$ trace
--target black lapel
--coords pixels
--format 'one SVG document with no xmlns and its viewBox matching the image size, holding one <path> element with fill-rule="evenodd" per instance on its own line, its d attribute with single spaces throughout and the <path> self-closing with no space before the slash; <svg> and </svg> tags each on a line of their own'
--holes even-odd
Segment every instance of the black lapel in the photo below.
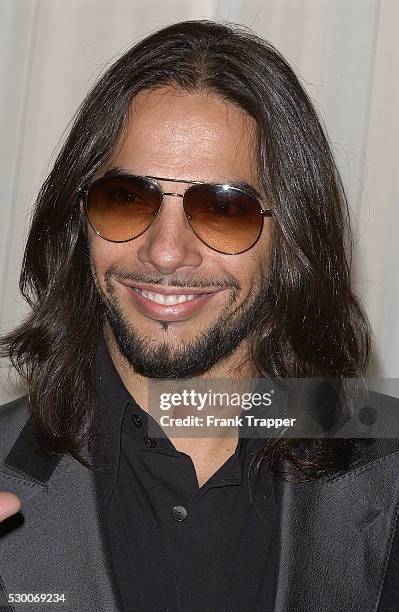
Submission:
<svg viewBox="0 0 399 612">
<path fill-rule="evenodd" d="M 25 424 L 14 444 L 4 461 L 5 465 L 23 475 L 44 485 L 47 484 L 52 474 L 62 458 L 62 455 L 45 456 L 40 455 L 37 451 L 38 444 L 33 424 L 32 418 L 29 418 Z"/>
</svg>

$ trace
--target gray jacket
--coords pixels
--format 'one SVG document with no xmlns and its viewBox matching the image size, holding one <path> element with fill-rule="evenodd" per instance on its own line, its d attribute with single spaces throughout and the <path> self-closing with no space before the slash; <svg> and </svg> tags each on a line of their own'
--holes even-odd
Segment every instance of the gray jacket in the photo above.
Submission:
<svg viewBox="0 0 399 612">
<path fill-rule="evenodd" d="M 22 499 L 22 512 L 0 525 L 0 611 L 39 611 L 62 610 L 70 612 L 111 612 L 118 609 L 114 594 L 99 520 L 92 472 L 68 456 L 48 458 L 39 457 L 33 451 L 34 439 L 25 400 L 21 398 L 0 408 L 0 491 L 13 491 Z M 314 482 L 291 484 L 280 480 L 276 488 L 280 519 L 279 539 L 280 549 L 276 600 L 273 612 L 377 612 L 395 529 L 399 503 L 399 441 L 395 439 L 381 439 L 366 452 L 362 461 L 345 473 Z M 46 602 L 18 603 L 19 594 L 26 594 L 25 600 L 48 595 Z M 64 594 L 64 602 L 56 603 L 53 597 Z"/>
</svg>

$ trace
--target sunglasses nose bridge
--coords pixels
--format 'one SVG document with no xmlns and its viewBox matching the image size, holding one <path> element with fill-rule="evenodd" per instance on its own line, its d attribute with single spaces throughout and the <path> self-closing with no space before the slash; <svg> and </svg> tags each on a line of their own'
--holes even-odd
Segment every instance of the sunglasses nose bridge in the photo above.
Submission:
<svg viewBox="0 0 399 612">
<path fill-rule="evenodd" d="M 171 192 L 163 192 L 163 196 L 174 196 L 182 198 L 184 197 L 184 194 L 175 193 Z"/>
<path fill-rule="evenodd" d="M 180 198 L 182 202 L 182 209 L 180 214 L 182 214 L 182 221 L 184 218 L 184 223 L 186 227 L 191 232 L 193 231 L 191 226 L 189 223 L 190 216 L 187 213 L 184 206 L 185 200 L 185 196 L 186 192 L 182 194 L 183 193 L 170 192 L 162 191 L 161 204 L 156 215 L 154 216 L 159 217 L 162 213 L 162 219 L 165 215 L 165 208 L 166 201 L 164 200 L 165 196 L 176 198 Z M 176 214 L 180 207 L 173 206 L 170 210 L 171 212 L 173 209 L 172 215 Z"/>
<path fill-rule="evenodd" d="M 184 206 L 184 201 L 186 193 L 182 194 L 181 193 L 169 192 L 163 192 L 163 197 L 166 196 L 178 197 L 182 199 L 183 201 L 183 211 L 188 221 L 190 219 L 190 215 L 187 214 L 185 209 Z"/>
</svg>

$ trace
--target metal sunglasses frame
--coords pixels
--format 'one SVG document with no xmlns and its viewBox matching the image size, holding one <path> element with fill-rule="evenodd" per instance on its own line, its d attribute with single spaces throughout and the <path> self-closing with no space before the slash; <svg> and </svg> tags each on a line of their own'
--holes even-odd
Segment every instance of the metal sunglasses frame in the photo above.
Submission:
<svg viewBox="0 0 399 612">
<path fill-rule="evenodd" d="M 227 183 L 212 183 L 201 181 L 192 181 L 180 179 L 175 179 L 145 175 L 137 175 L 119 172 L 115 172 L 106 175 L 99 178 L 86 188 L 82 188 L 78 189 L 78 194 L 83 200 L 85 214 L 90 225 L 95 233 L 104 240 L 114 243 L 123 243 L 132 241 L 140 236 L 148 230 L 158 216 L 162 209 L 164 196 L 173 196 L 183 198 L 183 209 L 186 217 L 193 232 L 202 243 L 213 251 L 227 255 L 235 255 L 244 253 L 255 246 L 262 232 L 264 223 L 264 216 L 273 216 L 273 209 L 264 209 L 257 197 L 250 193 L 244 188 L 234 186 Z M 172 192 L 164 192 L 158 181 L 181 183 L 192 185 L 205 185 L 215 187 L 221 187 L 230 189 L 244 194 L 257 202 L 259 206 L 262 221 L 258 236 L 251 246 L 237 253 L 226 253 L 208 245 L 197 233 L 190 223 L 190 215 L 187 215 L 184 206 L 184 196 L 190 188 L 189 186 L 183 194 Z M 125 240 L 111 240 L 102 235 L 93 225 L 88 214 L 87 200 L 90 189 L 98 183 L 106 179 L 118 178 L 119 177 L 130 179 L 147 179 L 157 188 L 162 195 L 161 204 L 152 221 L 145 229 L 136 236 Z"/>
</svg>

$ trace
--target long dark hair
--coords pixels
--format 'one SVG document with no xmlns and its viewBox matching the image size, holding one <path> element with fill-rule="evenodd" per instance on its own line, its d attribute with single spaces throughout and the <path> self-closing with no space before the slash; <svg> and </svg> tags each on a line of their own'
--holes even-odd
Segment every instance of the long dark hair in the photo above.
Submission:
<svg viewBox="0 0 399 612">
<path fill-rule="evenodd" d="M 190 91 L 212 91 L 247 112 L 257 122 L 259 175 L 275 213 L 269 271 L 271 298 L 251 339 L 251 354 L 260 376 L 280 378 L 333 377 L 339 379 L 364 374 L 370 351 L 370 332 L 367 319 L 349 284 L 352 244 L 347 201 L 327 140 L 313 107 L 292 69 L 275 48 L 243 27 L 206 21 L 187 21 L 164 28 L 135 45 L 110 67 L 84 100 L 52 170 L 39 193 L 24 256 L 19 288 L 32 309 L 25 321 L 0 341 L 1 355 L 8 356 L 29 387 L 29 410 L 37 429 L 43 453 L 69 453 L 83 463 L 82 446 L 91 439 L 95 417 L 94 373 L 96 352 L 103 324 L 103 312 L 90 272 L 87 240 L 78 205 L 77 190 L 86 185 L 111 153 L 126 124 L 130 103 L 140 90 L 171 85 Z M 258 458 L 276 466 L 286 460 L 311 479 L 341 468 L 353 450 L 351 440 L 278 439 L 266 442 Z"/>
</svg>

